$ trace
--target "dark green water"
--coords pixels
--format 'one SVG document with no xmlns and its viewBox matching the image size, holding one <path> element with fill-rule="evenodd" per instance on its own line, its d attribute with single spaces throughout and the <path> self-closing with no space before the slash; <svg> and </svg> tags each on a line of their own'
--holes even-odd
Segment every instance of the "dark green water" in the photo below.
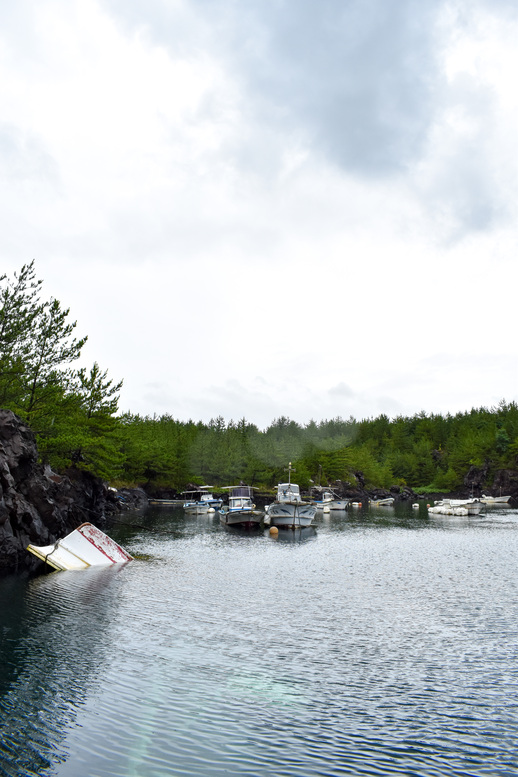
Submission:
<svg viewBox="0 0 518 777">
<path fill-rule="evenodd" d="M 118 569 L 52 574 L 32 580 L 0 579 L 0 775 L 52 775 L 82 777 L 158 777 L 164 775 L 464 775 L 517 775 L 518 764 L 518 512 L 490 509 L 483 518 L 429 517 L 400 506 L 321 519 L 303 537 L 289 531 L 274 540 L 265 533 L 229 533 L 212 517 L 185 517 L 181 511 L 161 509 L 122 518 L 135 526 L 122 526 L 109 532 L 131 552 L 148 556 Z"/>
</svg>

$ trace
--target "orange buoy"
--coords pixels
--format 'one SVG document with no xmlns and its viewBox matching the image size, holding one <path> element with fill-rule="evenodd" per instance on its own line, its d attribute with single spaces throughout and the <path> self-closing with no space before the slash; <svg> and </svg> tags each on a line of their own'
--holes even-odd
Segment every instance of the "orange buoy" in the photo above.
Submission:
<svg viewBox="0 0 518 777">
<path fill-rule="evenodd" d="M 269 534 L 272 536 L 277 536 L 278 534 L 278 529 L 276 526 L 272 526 L 269 531 Z"/>
</svg>

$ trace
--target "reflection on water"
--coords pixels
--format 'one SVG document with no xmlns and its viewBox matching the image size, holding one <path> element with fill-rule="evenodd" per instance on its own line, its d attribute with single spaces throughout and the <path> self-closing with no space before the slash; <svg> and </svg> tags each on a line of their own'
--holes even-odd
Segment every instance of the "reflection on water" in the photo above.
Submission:
<svg viewBox="0 0 518 777">
<path fill-rule="evenodd" d="M 0 582 L 2 597 L 0 660 L 1 672 L 0 712 L 2 723 L 2 735 L 0 749 L 0 773 L 13 774 L 38 772 L 65 757 L 60 747 L 64 734 L 75 716 L 76 710 L 96 684 L 106 645 L 104 633 L 115 603 L 110 595 L 110 582 L 124 568 L 120 566 L 75 572 L 52 573 L 29 581 L 10 578 Z"/>
<path fill-rule="evenodd" d="M 214 516 L 184 516 L 182 511 L 159 509 L 124 516 L 112 535 L 131 552 L 149 558 L 116 568 L 52 574 L 32 580 L 0 580 L 0 775 L 83 775 L 90 777 L 181 775 L 423 775 L 510 775 L 516 773 L 518 745 L 518 647 L 518 513 L 509 509 L 492 510 L 480 517 L 450 518 L 396 505 L 321 516 L 315 528 L 281 531 L 276 539 L 264 531 L 227 531 Z"/>
<path fill-rule="evenodd" d="M 295 527 L 294 529 L 288 528 L 280 527 L 276 539 L 281 542 L 300 543 L 316 537 L 317 533 L 316 528 L 312 526 L 308 526 L 304 527 Z"/>
</svg>

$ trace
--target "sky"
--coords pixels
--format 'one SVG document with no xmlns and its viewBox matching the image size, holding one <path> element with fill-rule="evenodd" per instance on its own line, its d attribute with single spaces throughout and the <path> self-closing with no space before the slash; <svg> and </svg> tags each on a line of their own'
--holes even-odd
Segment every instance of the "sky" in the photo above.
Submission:
<svg viewBox="0 0 518 777">
<path fill-rule="evenodd" d="M 181 420 L 246 419 L 263 429 L 282 415 L 297 421 L 456 412 L 518 400 L 516 300 L 518 224 L 518 5 L 515 0 L 143 0 L 4 0 L 0 7 L 0 272 L 11 274 L 33 259 L 45 293 L 68 307 L 78 336 L 89 335 L 79 367 L 98 362 L 114 381 L 124 380 L 119 409 L 143 415 L 168 414 Z"/>
</svg>

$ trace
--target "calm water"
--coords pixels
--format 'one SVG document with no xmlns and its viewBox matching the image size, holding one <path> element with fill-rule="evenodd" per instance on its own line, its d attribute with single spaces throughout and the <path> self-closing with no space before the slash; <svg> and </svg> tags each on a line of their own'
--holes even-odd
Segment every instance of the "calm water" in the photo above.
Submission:
<svg viewBox="0 0 518 777">
<path fill-rule="evenodd" d="M 109 532 L 133 553 L 146 556 L 119 569 L 51 574 L 32 580 L 0 579 L 0 775 L 52 775 L 82 777 L 154 777 L 170 775 L 517 775 L 518 763 L 518 511 L 489 509 L 484 518 L 429 517 L 398 506 L 322 519 L 302 537 L 289 531 L 274 540 L 265 533 L 231 533 L 210 516 L 185 518 L 182 512 L 161 508 L 121 518 L 127 524 Z"/>
</svg>

